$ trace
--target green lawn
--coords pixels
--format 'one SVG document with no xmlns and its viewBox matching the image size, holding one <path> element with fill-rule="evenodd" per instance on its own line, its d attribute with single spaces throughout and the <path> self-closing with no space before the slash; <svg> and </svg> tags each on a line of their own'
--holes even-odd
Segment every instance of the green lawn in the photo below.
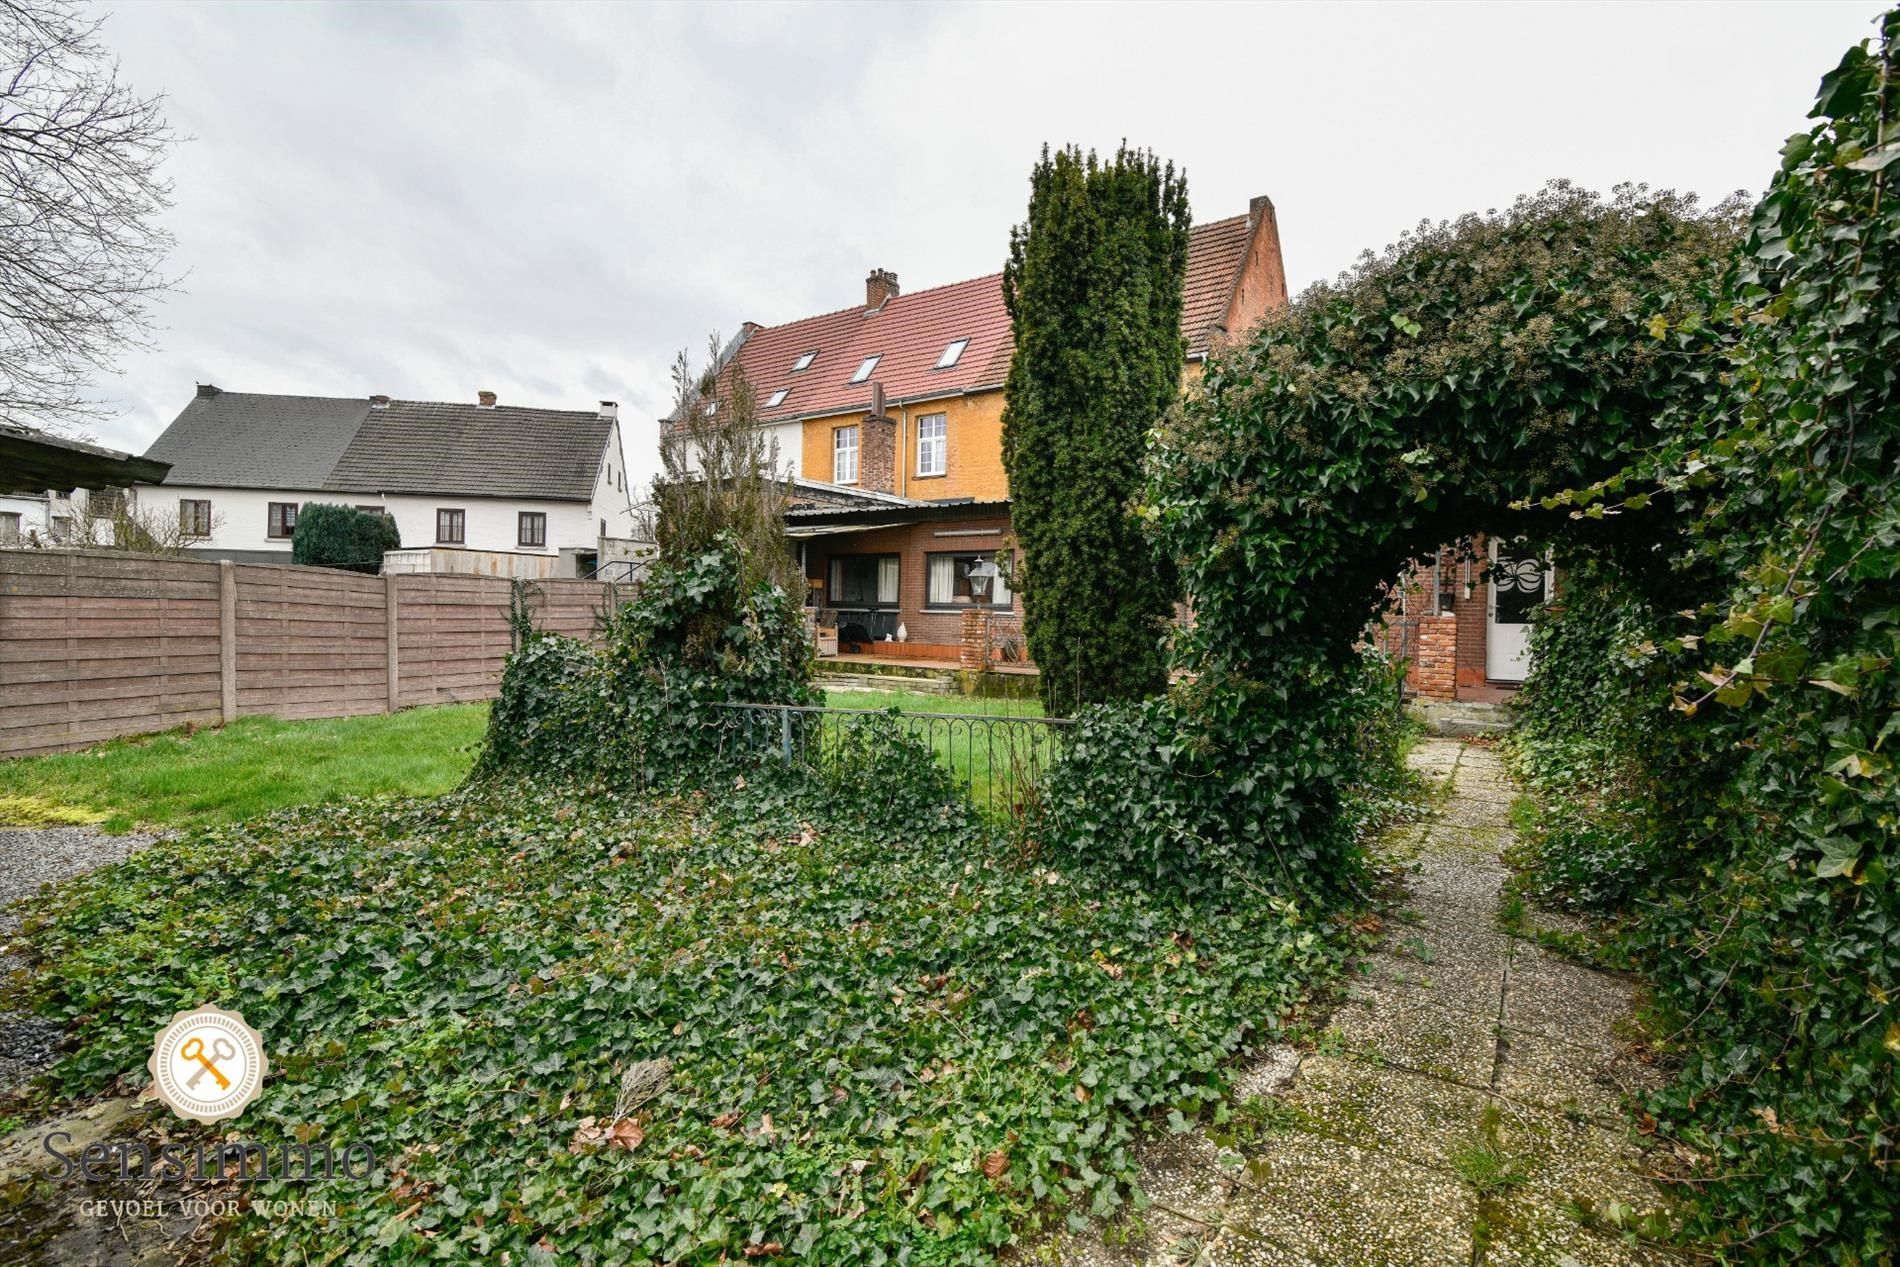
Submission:
<svg viewBox="0 0 1900 1267">
<path fill-rule="evenodd" d="M 986 698 L 955 693 L 939 694 L 894 689 L 881 691 L 831 690 L 826 693 L 826 705 L 839 708 L 880 709 L 896 707 L 908 712 L 922 712 L 1041 717 L 1043 712 L 1040 700 L 1033 698 Z"/>
<path fill-rule="evenodd" d="M 375 794 L 434 795 L 453 788 L 469 770 L 483 737 L 488 706 L 470 704 L 414 709 L 397 714 L 294 722 L 254 716 L 223 727 L 111 741 L 81 752 L 0 762 L 0 826 L 37 826 L 97 820 L 105 831 L 122 832 L 145 826 L 176 828 L 237 821 L 276 809 Z M 832 707 L 1011 716 L 1041 716 L 1039 701 L 893 691 L 830 691 L 826 701 Z M 988 753 L 970 748 L 968 739 L 938 742 L 962 779 L 974 777 L 984 791 L 989 781 Z"/>
<path fill-rule="evenodd" d="M 120 833 L 141 826 L 182 827 L 238 821 L 271 810 L 373 794 L 434 795 L 456 786 L 471 765 L 485 732 L 487 705 L 469 704 L 416 709 L 395 714 L 297 722 L 252 716 L 220 728 L 115 740 L 81 752 L 0 762 L 0 825 L 35 825 L 100 816 L 104 830 Z"/>
</svg>

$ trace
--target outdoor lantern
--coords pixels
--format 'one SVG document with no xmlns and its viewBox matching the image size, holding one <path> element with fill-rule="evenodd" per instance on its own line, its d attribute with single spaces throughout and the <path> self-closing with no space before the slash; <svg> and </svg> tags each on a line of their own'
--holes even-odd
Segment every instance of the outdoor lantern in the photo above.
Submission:
<svg viewBox="0 0 1900 1267">
<path fill-rule="evenodd" d="M 969 569 L 967 576 L 969 580 L 973 598 L 987 597 L 991 580 L 1000 574 L 995 562 L 988 560 L 977 560 Z"/>
</svg>

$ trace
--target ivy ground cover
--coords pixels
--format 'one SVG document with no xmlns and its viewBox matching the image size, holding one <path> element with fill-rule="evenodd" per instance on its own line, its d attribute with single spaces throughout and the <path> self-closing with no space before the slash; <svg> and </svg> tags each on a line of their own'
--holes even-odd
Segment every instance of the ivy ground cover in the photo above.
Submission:
<svg viewBox="0 0 1900 1267">
<path fill-rule="evenodd" d="M 716 798 L 637 798 L 502 785 L 426 800 L 311 809 L 200 833 L 74 883 L 28 929 L 39 960 L 29 990 L 39 1011 L 66 1020 L 78 1045 L 52 1073 L 65 1096 L 143 1084 L 153 1033 L 177 1010 L 209 1001 L 240 1010 L 263 1033 L 274 1071 L 260 1100 L 223 1131 L 248 1140 L 369 1144 L 378 1161 L 368 1182 L 326 1186 L 336 1214 L 273 1224 L 245 1211 L 221 1227 L 221 1253 L 236 1261 L 388 1264 L 414 1261 L 696 1263 L 770 1259 L 846 1263 L 979 1263 L 1044 1220 L 1108 1214 L 1133 1198 L 1130 1147 L 1142 1130 L 1181 1128 L 1222 1096 L 1224 1059 L 1274 1031 L 1341 958 L 1345 935 L 1321 913 L 1263 893 L 1187 903 L 1032 860 L 947 808 L 900 832 L 871 828 L 862 809 L 827 814 L 808 784 L 771 786 L 763 776 Z M 623 1072 L 663 1058 L 672 1070 L 659 1094 L 616 1116 Z M 302 1184 L 239 1184 L 246 1198 L 311 1195 Z"/>
</svg>

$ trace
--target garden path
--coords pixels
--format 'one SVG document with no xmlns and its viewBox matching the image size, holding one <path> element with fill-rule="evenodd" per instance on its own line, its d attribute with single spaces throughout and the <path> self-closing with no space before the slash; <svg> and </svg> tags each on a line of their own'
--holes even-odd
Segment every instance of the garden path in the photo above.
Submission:
<svg viewBox="0 0 1900 1267">
<path fill-rule="evenodd" d="M 1619 1212 L 1652 1210 L 1661 1200 L 1629 1135 L 1622 1099 L 1655 1079 L 1619 1036 L 1631 1008 L 1633 983 L 1571 963 L 1496 930 L 1514 791 L 1494 751 L 1460 740 L 1429 740 L 1415 750 L 1411 762 L 1437 791 L 1429 820 L 1392 834 L 1383 851 L 1408 873 L 1408 900 L 1314 1052 L 1276 1049 L 1237 1079 L 1237 1100 L 1261 1096 L 1260 1128 L 1222 1144 L 1202 1133 L 1165 1137 L 1144 1158 L 1143 1189 L 1155 1200 L 1129 1244 L 1095 1233 L 1057 1246 L 1058 1261 L 1094 1267 L 1201 1263 L 1207 1267 L 1517 1267 L 1642 1267 L 1675 1261 L 1659 1251 L 1626 1243 L 1602 1224 Z"/>
</svg>

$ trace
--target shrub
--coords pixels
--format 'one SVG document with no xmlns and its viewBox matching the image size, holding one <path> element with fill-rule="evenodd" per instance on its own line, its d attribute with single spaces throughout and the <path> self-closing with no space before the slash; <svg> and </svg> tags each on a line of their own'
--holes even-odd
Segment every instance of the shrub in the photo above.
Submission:
<svg viewBox="0 0 1900 1267">
<path fill-rule="evenodd" d="M 292 539 L 292 562 L 299 565 L 327 567 L 373 574 L 380 573 L 385 551 L 401 548 L 400 534 L 393 518 L 385 513 L 373 513 L 342 505 L 311 503 L 301 507 Z"/>
<path fill-rule="evenodd" d="M 1396 682 L 1384 657 L 1371 655 L 1319 699 L 1298 700 L 1293 687 L 1204 678 L 1177 686 L 1168 696 L 1130 704 L 1098 705 L 1082 712 L 1045 784 L 1037 840 L 1120 881 L 1199 893 L 1259 884 L 1328 901 L 1342 900 L 1356 889 L 1364 867 L 1357 837 L 1372 815 L 1352 812 L 1347 798 L 1395 788 L 1398 781 Z"/>
<path fill-rule="evenodd" d="M 736 754 L 735 713 L 720 706 L 732 702 L 807 704 L 820 699 L 810 682 L 812 649 L 799 606 L 786 592 L 764 578 L 746 584 L 741 545 L 722 535 L 706 553 L 676 563 L 663 558 L 648 571 L 636 598 L 607 619 L 605 649 L 531 631 L 507 665 L 476 774 L 546 773 L 615 785 L 652 786 L 700 780 Z"/>
</svg>

